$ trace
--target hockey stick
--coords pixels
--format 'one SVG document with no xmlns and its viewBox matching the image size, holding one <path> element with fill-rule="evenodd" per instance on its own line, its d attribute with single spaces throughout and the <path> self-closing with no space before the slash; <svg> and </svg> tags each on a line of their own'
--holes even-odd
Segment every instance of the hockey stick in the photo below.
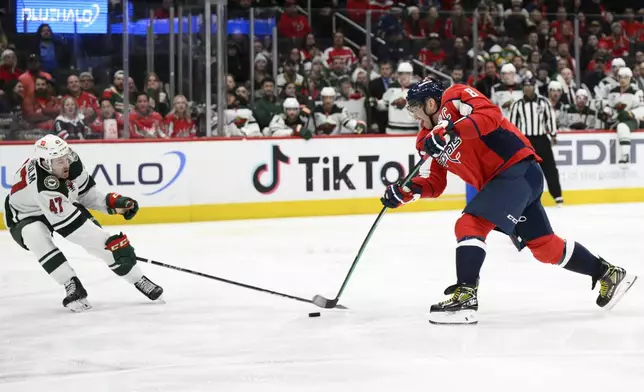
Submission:
<svg viewBox="0 0 644 392">
<path fill-rule="evenodd" d="M 306 303 L 313 303 L 311 300 L 300 297 L 278 292 L 230 280 L 203 273 L 180 267 L 163 263 L 155 260 L 139 257 L 137 257 L 137 261 L 148 263 L 154 265 L 187 273 L 211 279 L 225 283 L 249 289 L 282 297 Z M 341 305 L 337 305 L 338 308 L 347 309 Z"/>
<path fill-rule="evenodd" d="M 319 295 L 315 295 L 312 300 L 312 303 L 319 307 L 329 309 L 337 307 L 340 308 L 338 302 L 350 279 L 360 259 L 380 221 L 389 207 L 384 206 L 381 210 L 371 227 L 358 252 L 335 298 L 331 300 Z M 421 159 L 413 168 L 407 177 L 403 181 L 402 186 L 405 186 L 417 173 L 425 162 L 425 159 Z"/>
<path fill-rule="evenodd" d="M 328 309 L 336 307 L 341 296 L 347 285 L 349 280 L 355 269 L 361 257 L 375 230 L 388 208 L 385 205 L 380 212 L 372 225 L 357 254 L 335 298 L 331 300 L 319 295 L 315 295 L 312 300 L 313 304 L 319 307 Z M 405 186 L 417 173 L 428 158 L 429 156 L 425 155 L 412 169 L 407 177 L 403 181 L 401 186 Z M 454 125 L 468 117 L 465 116 L 454 122 Z M 448 131 L 450 138 L 454 136 L 452 131 Z"/>
</svg>

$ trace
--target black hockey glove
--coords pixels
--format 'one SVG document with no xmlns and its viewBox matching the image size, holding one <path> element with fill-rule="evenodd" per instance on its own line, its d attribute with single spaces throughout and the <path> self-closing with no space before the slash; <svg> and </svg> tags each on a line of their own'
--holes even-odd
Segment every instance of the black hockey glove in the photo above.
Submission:
<svg viewBox="0 0 644 392">
<path fill-rule="evenodd" d="M 116 193 L 109 193 L 106 197 L 106 203 L 109 215 L 118 214 L 122 214 L 126 220 L 131 220 L 137 213 L 139 209 L 138 202 L 132 198 L 126 197 Z"/>
</svg>

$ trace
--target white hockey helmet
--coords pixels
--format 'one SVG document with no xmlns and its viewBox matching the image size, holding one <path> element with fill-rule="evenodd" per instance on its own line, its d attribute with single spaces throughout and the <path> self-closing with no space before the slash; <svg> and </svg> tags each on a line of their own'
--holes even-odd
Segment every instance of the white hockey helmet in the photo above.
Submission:
<svg viewBox="0 0 644 392">
<path fill-rule="evenodd" d="M 49 134 L 36 141 L 34 148 L 35 157 L 38 158 L 38 163 L 42 168 L 51 173 L 53 169 L 52 161 L 61 158 L 67 158 L 70 165 L 73 160 L 73 153 L 67 142 L 57 136 Z"/>
<path fill-rule="evenodd" d="M 397 72 L 398 73 L 408 73 L 413 74 L 413 66 L 408 62 L 402 62 L 398 65 Z"/>
<path fill-rule="evenodd" d="M 630 68 L 623 66 L 625 67 L 620 68 L 618 72 L 618 77 L 625 77 L 632 78 L 633 76 L 632 70 Z"/>
<path fill-rule="evenodd" d="M 283 106 L 284 110 L 289 109 L 299 109 L 300 107 L 300 105 L 296 98 L 290 97 L 288 99 L 287 97 L 283 103 Z"/>
<path fill-rule="evenodd" d="M 320 95 L 322 97 L 334 97 L 336 96 L 336 92 L 334 88 L 332 87 L 325 87 L 321 90 Z"/>
<path fill-rule="evenodd" d="M 506 63 L 508 64 L 504 64 L 501 68 L 501 73 L 516 73 L 516 69 L 514 65 L 510 63 Z"/>
<path fill-rule="evenodd" d="M 561 83 L 557 81 L 551 81 L 548 85 L 548 91 L 552 90 L 556 90 L 563 91 L 563 87 Z"/>
<path fill-rule="evenodd" d="M 575 94 L 576 97 L 579 98 L 586 98 L 586 99 L 590 98 L 590 94 L 589 93 L 586 89 L 582 88 L 578 90 L 577 90 Z"/>
<path fill-rule="evenodd" d="M 621 58 L 614 58 L 611 63 L 611 67 L 614 68 L 618 68 L 625 67 L 626 65 L 625 61 Z"/>
</svg>

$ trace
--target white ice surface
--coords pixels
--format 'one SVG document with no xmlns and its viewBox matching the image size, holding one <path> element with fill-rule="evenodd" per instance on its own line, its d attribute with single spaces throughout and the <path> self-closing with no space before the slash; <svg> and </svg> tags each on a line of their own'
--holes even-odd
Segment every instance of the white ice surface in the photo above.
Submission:
<svg viewBox="0 0 644 392">
<path fill-rule="evenodd" d="M 308 318 L 307 314 L 320 308 L 149 265 L 142 265 L 149 278 L 165 287 L 167 305 L 154 304 L 79 248 L 59 241 L 88 291 L 93 310 L 75 315 L 60 306 L 64 290 L 45 274 L 35 259 L 12 242 L 7 232 L 0 232 L 0 391 L 24 392 L 35 391 L 123 392 L 138 391 L 246 391 L 250 392 L 331 391 L 602 391 L 619 390 L 642 391 L 644 384 L 644 279 L 640 280 L 613 311 L 605 313 L 593 304 L 598 291 L 590 292 L 590 279 L 534 260 L 527 249 L 518 254 L 507 238 L 493 232 L 488 239 L 488 256 L 482 272 L 478 326 L 433 326 L 427 322 L 428 306 L 443 298 L 442 291 L 455 280 L 453 224 L 460 212 L 388 214 L 380 224 L 341 301 L 349 310 L 322 311 L 322 318 Z M 332 299 L 376 215 L 125 227 L 140 256 L 308 298 L 319 293 Z M 554 228 L 563 236 L 579 240 L 597 254 L 636 273 L 644 275 L 644 204 L 573 206 L 549 210 Z"/>
</svg>

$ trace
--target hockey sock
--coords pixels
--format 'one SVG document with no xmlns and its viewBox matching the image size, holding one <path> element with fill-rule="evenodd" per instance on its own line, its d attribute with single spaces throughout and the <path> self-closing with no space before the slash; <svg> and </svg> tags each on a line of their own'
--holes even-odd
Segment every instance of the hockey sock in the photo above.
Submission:
<svg viewBox="0 0 644 392">
<path fill-rule="evenodd" d="M 125 274 L 119 274 L 119 277 L 120 276 L 128 282 L 132 284 L 136 283 L 137 282 L 143 277 L 143 273 L 138 265 L 131 265 L 128 270 Z"/>
<path fill-rule="evenodd" d="M 631 146 L 631 141 L 620 141 L 621 156 L 624 157 L 630 154 Z"/>
<path fill-rule="evenodd" d="M 588 251 L 584 246 L 577 242 L 568 240 L 566 241 L 563 256 L 559 266 L 571 271 L 593 277 L 601 276 L 603 267 L 601 260 Z"/>
<path fill-rule="evenodd" d="M 45 271 L 57 282 L 62 285 L 68 282 L 73 277 L 77 275 L 70 265 L 64 255 L 58 248 L 54 248 L 39 259 L 39 262 Z"/>
<path fill-rule="evenodd" d="M 484 241 L 477 237 L 465 237 L 458 242 L 456 250 L 456 261 L 457 283 L 476 286 L 480 271 L 486 255 L 486 245 Z"/>
</svg>

